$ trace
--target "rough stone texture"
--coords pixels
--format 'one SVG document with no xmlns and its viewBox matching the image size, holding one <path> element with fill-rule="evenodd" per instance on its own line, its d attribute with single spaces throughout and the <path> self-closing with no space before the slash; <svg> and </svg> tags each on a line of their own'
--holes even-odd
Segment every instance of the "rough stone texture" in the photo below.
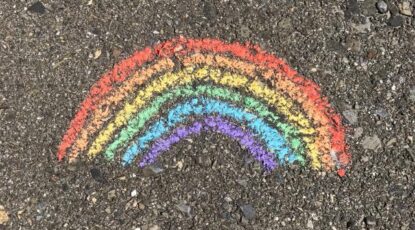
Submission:
<svg viewBox="0 0 415 230">
<path fill-rule="evenodd" d="M 386 2 L 384 1 L 378 1 L 376 4 L 376 6 L 379 12 L 382 13 L 386 13 L 388 9 L 388 6 Z"/>
<path fill-rule="evenodd" d="M 391 14 L 380 14 L 376 8 L 376 1 L 287 1 L 228 1 L 224 0 L 152 1 L 42 0 L 45 11 L 34 12 L 27 10 L 36 2 L 7 0 L 0 4 L 0 122 L 0 202 L 8 212 L 7 229 L 98 229 L 102 228 L 123 229 L 190 229 L 306 229 L 311 218 L 314 229 L 344 229 L 348 228 L 407 229 L 414 226 L 415 179 L 414 116 L 415 18 L 400 15 L 397 1 L 388 1 Z M 345 178 L 340 178 L 334 173 L 318 172 L 296 166 L 285 166 L 270 174 L 263 173 L 259 166 L 250 160 L 246 151 L 237 144 L 219 135 L 204 135 L 178 144 L 161 158 L 158 166 L 151 169 L 124 168 L 100 158 L 90 162 L 80 161 L 72 165 L 57 162 L 54 153 L 63 133 L 89 88 L 104 71 L 136 50 L 179 35 L 191 37 L 216 37 L 228 41 L 251 41 L 287 60 L 290 65 L 319 84 L 338 112 L 353 109 L 359 113 L 358 127 L 350 123 L 348 142 L 354 160 Z M 374 151 L 364 149 L 359 138 L 352 139 L 354 129 L 362 131 L 361 136 L 376 136 L 385 141 L 396 139 L 392 146 Z M 255 218 L 248 220 L 242 216 L 238 207 L 242 204 L 251 204 L 255 209 Z M 192 209 L 192 219 L 184 215 L 174 206 L 184 200 Z M 199 164 L 198 157 L 204 154 L 210 155 Z M 225 197 L 230 197 L 228 208 L 224 210 Z M 116 197 L 108 198 L 108 192 L 116 190 Z M 132 190 L 137 190 L 137 196 L 131 197 Z M 388 111 L 384 117 L 379 111 Z M 175 166 L 182 161 L 180 170 Z"/>
<path fill-rule="evenodd" d="M 7 224 L 7 223 L 9 220 L 8 214 L 6 210 L 4 210 L 4 207 L 0 205 L 0 226 Z"/>
<path fill-rule="evenodd" d="M 413 7 L 410 2 L 411 1 L 403 1 L 403 2 L 399 4 L 400 13 L 403 15 L 408 16 L 412 16 Z"/>
<path fill-rule="evenodd" d="M 358 121 L 358 115 L 356 111 L 354 110 L 345 110 L 342 114 L 345 118 L 350 124 L 356 124 Z"/>
<path fill-rule="evenodd" d="M 252 205 L 248 204 L 243 204 L 245 205 L 241 205 L 240 208 L 245 218 L 249 220 L 254 219 L 256 214 L 255 212 L 255 208 Z"/>
<path fill-rule="evenodd" d="M 362 145 L 364 149 L 375 150 L 379 149 L 382 145 L 382 143 L 378 136 L 376 135 L 372 136 L 367 136 L 363 139 L 362 144 Z"/>
</svg>

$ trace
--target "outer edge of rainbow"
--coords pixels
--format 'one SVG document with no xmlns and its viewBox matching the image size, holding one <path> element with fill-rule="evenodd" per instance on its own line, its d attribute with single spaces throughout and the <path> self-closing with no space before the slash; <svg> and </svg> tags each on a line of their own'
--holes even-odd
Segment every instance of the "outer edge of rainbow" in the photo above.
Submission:
<svg viewBox="0 0 415 230">
<path fill-rule="evenodd" d="M 228 46 L 236 46 L 245 50 L 237 52 L 251 52 L 247 50 L 250 49 L 263 57 L 263 64 L 274 69 L 280 70 L 289 77 L 293 77 L 299 78 L 310 86 L 314 93 L 318 94 L 323 104 L 329 104 L 326 97 L 320 95 L 320 89 L 318 85 L 311 80 L 298 75 L 296 71 L 292 69 L 281 59 L 264 51 L 257 46 L 247 43 L 244 46 L 237 42 L 233 43 L 227 43 L 214 39 L 188 39 L 183 37 L 179 37 L 164 42 L 157 45 L 152 48 L 148 47 L 136 52 L 128 58 L 115 65 L 113 69 L 104 74 L 91 88 L 87 97 L 81 104 L 80 108 L 71 123 L 63 138 L 59 149 L 62 150 L 62 147 L 69 147 L 74 143 L 65 142 L 70 134 L 74 135 L 74 141 L 78 132 L 85 122 L 81 120 L 88 116 L 90 110 L 94 110 L 94 99 L 97 101 L 103 96 L 112 90 L 112 84 L 118 82 L 122 82 L 138 67 L 147 62 L 155 60 L 158 57 L 172 56 L 176 53 L 184 55 L 187 52 L 191 52 L 191 48 L 185 51 L 183 45 L 187 46 L 192 42 L 196 43 L 211 42 L 211 46 L 215 43 L 218 47 L 224 44 Z M 332 116 L 336 116 L 334 122 L 337 129 L 344 132 L 344 128 L 339 119 L 340 116 L 330 106 L 327 112 Z M 62 160 L 66 153 L 58 150 L 58 159 Z M 343 143 L 344 147 L 343 151 L 349 158 L 350 156 L 347 150 L 347 146 Z M 203 52 L 203 46 L 199 49 Z M 111 88 L 108 90 L 102 90 L 102 89 Z M 78 128 L 74 127 L 76 124 Z M 345 143 L 344 137 L 342 138 Z M 206 50 L 212 52 L 212 50 Z M 93 98 L 97 96 L 98 98 Z"/>
</svg>

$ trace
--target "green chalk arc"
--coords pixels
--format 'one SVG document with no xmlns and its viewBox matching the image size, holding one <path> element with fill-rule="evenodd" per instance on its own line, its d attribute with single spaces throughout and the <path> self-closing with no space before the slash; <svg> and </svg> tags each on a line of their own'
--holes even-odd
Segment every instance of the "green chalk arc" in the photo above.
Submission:
<svg viewBox="0 0 415 230">
<path fill-rule="evenodd" d="M 132 140 L 136 133 L 139 133 L 144 126 L 146 122 L 156 115 L 159 114 L 160 110 L 165 103 L 181 98 L 194 97 L 202 95 L 205 95 L 209 97 L 229 101 L 235 104 L 242 103 L 244 108 L 256 112 L 259 116 L 275 126 L 277 130 L 281 131 L 286 139 L 291 144 L 291 148 L 303 164 L 305 160 L 305 144 L 301 139 L 297 128 L 288 123 L 283 123 L 278 115 L 270 111 L 267 106 L 263 104 L 263 102 L 249 96 L 245 96 L 229 89 L 212 85 L 199 85 L 195 87 L 188 85 L 184 86 L 178 87 L 165 92 L 153 99 L 150 105 L 140 110 L 134 118 L 128 121 L 128 125 L 120 131 L 115 140 L 110 144 L 109 144 L 104 153 L 105 157 L 110 160 L 114 159 L 115 152 L 121 147 L 123 147 Z"/>
</svg>

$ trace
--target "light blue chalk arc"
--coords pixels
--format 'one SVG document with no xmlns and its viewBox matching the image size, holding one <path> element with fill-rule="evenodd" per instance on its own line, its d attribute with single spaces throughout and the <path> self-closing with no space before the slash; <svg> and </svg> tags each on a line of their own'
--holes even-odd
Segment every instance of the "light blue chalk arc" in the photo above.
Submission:
<svg viewBox="0 0 415 230">
<path fill-rule="evenodd" d="M 125 165 L 130 165 L 137 155 L 142 153 L 149 147 L 149 143 L 157 139 L 174 128 L 180 123 L 186 121 L 187 117 L 193 115 L 204 116 L 218 114 L 224 117 L 230 118 L 238 122 L 244 123 L 252 130 L 254 135 L 259 136 L 260 138 L 265 144 L 269 151 L 273 153 L 278 158 L 280 165 L 287 161 L 291 163 L 299 159 L 301 156 L 294 154 L 288 146 L 286 141 L 280 133 L 275 129 L 271 127 L 262 119 L 253 114 L 232 105 L 226 102 L 213 99 L 209 99 L 204 97 L 198 97 L 181 103 L 170 109 L 166 118 L 162 118 L 151 125 L 149 127 L 145 133 L 137 138 L 126 150 L 122 157 L 122 163 Z"/>
</svg>

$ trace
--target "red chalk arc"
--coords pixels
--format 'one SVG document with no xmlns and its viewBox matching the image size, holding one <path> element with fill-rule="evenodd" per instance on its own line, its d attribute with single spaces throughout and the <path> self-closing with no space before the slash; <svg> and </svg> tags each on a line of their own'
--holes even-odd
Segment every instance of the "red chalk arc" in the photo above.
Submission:
<svg viewBox="0 0 415 230">
<path fill-rule="evenodd" d="M 57 153 L 58 159 L 62 160 L 70 151 L 77 139 L 90 139 L 84 135 L 92 135 L 85 130 L 88 118 L 93 117 L 103 104 L 107 103 L 106 99 L 119 90 L 119 86 L 128 81 L 133 81 L 136 74 L 143 70 L 144 64 L 148 65 L 156 61 L 160 66 L 149 72 L 148 79 L 153 73 L 163 69 L 168 72 L 173 70 L 174 64 L 171 58 L 175 57 L 184 66 L 190 66 L 200 64 L 220 67 L 233 68 L 245 74 L 253 73 L 257 70 L 261 72 L 264 80 L 270 81 L 291 98 L 302 107 L 310 120 L 311 124 L 315 125 L 318 132 L 316 139 L 318 148 L 323 151 L 321 160 L 327 168 L 331 168 L 335 165 L 342 170 L 348 165 L 350 158 L 345 140 L 345 129 L 341 122 L 341 118 L 330 105 L 327 99 L 321 95 L 320 87 L 314 82 L 300 75 L 282 60 L 274 55 L 267 53 L 257 46 L 252 44 L 228 43 L 215 39 L 189 39 L 180 37 L 159 44 L 153 47 L 149 47 L 135 53 L 128 58 L 115 65 L 113 69 L 104 74 L 93 86 L 77 112 L 62 140 Z M 135 79 L 137 86 L 146 81 L 144 76 L 142 81 Z M 106 115 L 111 116 L 111 110 Z M 83 133 L 83 137 L 80 137 L 79 133 Z M 285 89 L 282 87 L 290 87 Z"/>
</svg>

